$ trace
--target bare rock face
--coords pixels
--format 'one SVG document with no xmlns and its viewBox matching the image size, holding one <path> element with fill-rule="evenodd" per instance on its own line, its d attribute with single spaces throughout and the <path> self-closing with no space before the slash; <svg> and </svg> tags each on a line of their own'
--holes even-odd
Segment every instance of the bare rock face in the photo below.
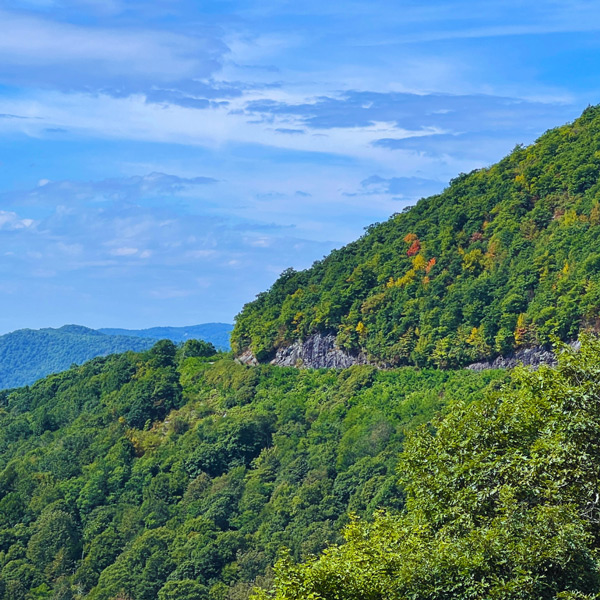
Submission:
<svg viewBox="0 0 600 600">
<path fill-rule="evenodd" d="M 357 365 L 370 364 L 364 353 L 352 355 L 338 348 L 335 344 L 335 336 L 331 334 L 315 334 L 303 341 L 297 341 L 288 346 L 279 348 L 270 364 L 281 366 L 289 366 L 303 368 L 337 368 L 342 369 Z M 255 366 L 260 363 L 249 349 L 237 357 L 237 361 L 244 365 Z"/>
<path fill-rule="evenodd" d="M 271 364 L 282 366 L 294 366 L 304 368 L 347 368 L 351 366 L 369 364 L 365 354 L 352 355 L 338 348 L 335 344 L 335 336 L 331 334 L 324 335 L 320 334 L 315 334 L 303 341 L 297 341 L 286 347 L 279 348 Z"/>
<path fill-rule="evenodd" d="M 534 347 L 519 350 L 510 355 L 504 357 L 500 356 L 491 361 L 478 362 L 468 365 L 466 368 L 471 370 L 478 371 L 489 369 L 509 369 L 521 365 L 537 369 L 542 365 L 555 366 L 557 362 L 555 353 L 552 350 L 545 347 Z M 581 344 L 577 341 L 568 344 L 573 350 L 577 351 Z"/>
<path fill-rule="evenodd" d="M 368 360 L 364 353 L 351 354 L 337 347 L 335 343 L 335 334 L 315 334 L 303 341 L 297 341 L 288 346 L 279 348 L 270 363 L 279 366 L 306 368 L 332 368 L 343 369 L 356 365 L 364 365 L 371 364 L 383 369 L 391 367 L 386 364 L 377 364 Z M 519 350 L 507 356 L 500 356 L 492 360 L 469 364 L 466 368 L 475 371 L 482 371 L 488 369 L 511 369 L 517 366 L 521 365 L 535 369 L 542 365 L 555 366 L 557 361 L 555 353 L 546 347 L 534 347 Z M 254 367 L 260 363 L 249 349 L 236 358 L 239 363 Z M 579 342 L 572 342 L 568 345 L 576 351 L 579 347 Z"/>
<path fill-rule="evenodd" d="M 256 366 L 260 363 L 249 349 L 248 349 L 236 358 L 239 363 L 250 366 Z"/>
</svg>

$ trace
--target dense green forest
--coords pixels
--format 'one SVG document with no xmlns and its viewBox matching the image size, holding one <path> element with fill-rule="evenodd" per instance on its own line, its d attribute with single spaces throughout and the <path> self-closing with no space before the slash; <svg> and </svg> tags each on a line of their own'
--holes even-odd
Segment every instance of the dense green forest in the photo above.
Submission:
<svg viewBox="0 0 600 600">
<path fill-rule="evenodd" d="M 369 227 L 362 238 L 334 252 L 305 271 L 286 270 L 266 293 L 244 307 L 236 322 L 231 342 L 237 354 L 249 348 L 260 361 L 270 360 L 277 348 L 319 332 L 335 332 L 338 346 L 351 352 L 365 351 L 372 361 L 388 364 L 451 367 L 510 352 L 516 348 L 548 343 L 553 335 L 565 340 L 574 339 L 580 330 L 599 330 L 600 310 L 600 107 L 589 107 L 576 122 L 550 131 L 529 147 L 517 147 L 510 155 L 491 167 L 458 176 L 443 193 L 423 200 L 385 222 Z"/>
<path fill-rule="evenodd" d="M 365 365 L 341 371 L 283 369 L 271 366 L 246 367 L 223 355 L 209 357 L 211 346 L 192 340 L 178 348 L 166 339 L 141 355 L 132 352 L 100 358 L 37 382 L 34 386 L 0 392 L 0 597 L 7 600 L 75 599 L 104 600 L 233 600 L 247 598 L 255 583 L 270 587 L 271 566 L 284 546 L 294 560 L 304 560 L 337 541 L 350 512 L 368 519 L 378 508 L 401 510 L 405 495 L 395 472 L 406 434 L 452 406 L 479 398 L 485 389 L 500 387 L 507 377 L 504 372 L 418 370 L 410 367 L 384 372 Z"/>
<path fill-rule="evenodd" d="M 445 416 L 408 433 L 398 466 L 399 481 L 406 495 L 404 512 L 380 511 L 373 522 L 355 519 L 345 528 L 345 544 L 331 546 L 319 557 L 298 565 L 289 554 L 282 555 L 276 567 L 274 592 L 260 591 L 253 600 L 338 600 L 557 599 L 600 598 L 600 573 L 598 567 L 600 543 L 600 341 L 587 340 L 578 354 L 566 349 L 556 369 L 544 367 L 537 372 L 515 370 L 510 385 L 473 403 L 455 403 Z"/>
<path fill-rule="evenodd" d="M 211 323 L 202 325 L 180 328 L 172 327 L 159 327 L 146 330 L 96 330 L 76 325 L 68 325 L 58 328 L 47 328 L 38 330 L 22 329 L 0 336 L 0 389 L 29 385 L 48 374 L 55 373 L 68 369 L 72 364 L 80 364 L 95 357 L 128 351 L 141 351 L 149 349 L 160 339 L 170 339 L 175 342 L 183 342 L 191 338 L 198 338 L 211 343 L 220 350 L 229 350 L 228 337 L 232 326 L 224 324 Z"/>
<path fill-rule="evenodd" d="M 0 391 L 0 597 L 7 600 L 305 600 L 592 599 L 600 594 L 600 340 L 584 334 L 579 353 L 566 346 L 555 369 L 475 372 L 451 369 L 468 362 L 600 328 L 600 108 L 590 108 L 574 123 L 549 132 L 528 148 L 520 147 L 495 166 L 458 177 L 445 192 L 370 228 L 363 237 L 302 272 L 286 271 L 270 290 L 243 308 L 232 334 L 235 353 L 249 348 L 263 362 L 279 347 L 317 332 L 335 332 L 339 347 L 396 368 L 382 370 L 366 364 L 342 370 L 248 367 L 198 339 L 178 345 L 164 339 L 148 349 L 96 358 L 25 387 Z M 88 335 L 90 343 L 110 336 L 73 326 L 63 333 Z"/>
<path fill-rule="evenodd" d="M 92 329 L 75 325 L 66 325 L 59 328 L 47 328 L 38 330 L 26 329 L 19 330 L 0 336 L 0 389 L 28 385 L 49 374 L 62 371 L 74 364 L 79 364 L 96 357 L 129 350 L 140 351 L 149 349 L 157 341 L 118 335 L 105 335 Z"/>
</svg>

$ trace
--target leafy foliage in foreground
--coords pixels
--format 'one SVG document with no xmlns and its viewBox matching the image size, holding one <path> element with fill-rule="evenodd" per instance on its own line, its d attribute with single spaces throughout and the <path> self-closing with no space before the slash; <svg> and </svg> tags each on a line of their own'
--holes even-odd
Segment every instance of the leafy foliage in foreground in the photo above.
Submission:
<svg viewBox="0 0 600 600">
<path fill-rule="evenodd" d="M 373 600 L 418 598 L 430 600 L 480 598 L 517 599 L 592 598 L 600 591 L 599 555 L 600 539 L 600 342 L 587 340 L 579 354 L 564 352 L 557 369 L 543 368 L 537 372 L 515 371 L 511 388 L 470 404 L 457 403 L 432 427 L 423 427 L 408 435 L 398 468 L 407 497 L 405 513 L 380 512 L 372 524 L 355 520 L 345 530 L 346 544 L 331 547 L 318 558 L 299 565 L 286 555 L 277 563 L 274 596 L 277 600 Z M 262 591 L 254 600 L 264 600 L 272 596 Z"/>
<path fill-rule="evenodd" d="M 393 365 L 405 364 L 455 366 L 506 353 L 520 347 L 547 343 L 554 334 L 565 340 L 574 339 L 581 329 L 599 329 L 600 316 L 600 107 L 591 107 L 572 124 L 549 131 L 530 147 L 518 147 L 497 165 L 457 177 L 443 193 L 420 201 L 417 205 L 383 223 L 371 226 L 362 238 L 333 253 L 304 272 L 285 271 L 268 292 L 246 305 L 236 320 L 231 345 L 237 354 L 249 347 L 260 361 L 268 360 L 277 348 L 319 332 L 335 332 L 338 346 L 352 352 L 364 351 L 373 359 Z"/>
<path fill-rule="evenodd" d="M 405 432 L 429 420 L 449 402 L 477 397 L 485 387 L 503 381 L 505 373 L 421 371 L 411 368 L 379 373 L 371 367 L 357 367 L 344 371 L 302 371 L 265 366 L 251 369 L 226 358 L 206 358 L 203 345 L 190 341 L 179 349 L 165 339 L 143 354 L 112 355 L 42 380 L 31 387 L 0 393 L 0 597 L 7 600 L 60 599 L 127 600 L 234 600 L 246 598 L 257 579 L 264 578 L 282 546 L 290 547 L 293 558 L 303 560 L 339 538 L 348 510 L 367 517 L 380 507 L 401 508 L 403 499 L 395 471 Z"/>
</svg>

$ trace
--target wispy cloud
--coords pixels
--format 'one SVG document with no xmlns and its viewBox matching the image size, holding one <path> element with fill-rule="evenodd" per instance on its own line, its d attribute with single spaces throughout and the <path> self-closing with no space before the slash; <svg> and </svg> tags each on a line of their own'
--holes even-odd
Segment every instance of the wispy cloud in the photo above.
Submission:
<svg viewBox="0 0 600 600">
<path fill-rule="evenodd" d="M 597 82 L 590 67 L 600 60 L 595 34 L 600 26 L 600 4 L 585 0 L 556 0 L 524 6 L 517 0 L 433 0 L 398 2 L 391 0 L 220 1 L 60 0 L 7 0 L 0 3 L 0 131 L 4 141 L 0 149 L 0 280 L 0 314 L 25 327 L 53 323 L 28 321 L 44 304 L 61 321 L 137 326 L 164 324 L 172 314 L 182 321 L 227 320 L 286 267 L 308 265 L 330 249 L 358 236 L 365 226 L 443 188 L 448 179 L 501 158 L 517 143 L 529 143 L 550 127 L 574 118 L 586 104 L 597 102 Z"/>
<path fill-rule="evenodd" d="M 185 178 L 164 174 L 152 173 L 144 176 L 116 180 L 80 183 L 75 181 L 48 182 L 32 190 L 3 194 L 2 203 L 21 207 L 21 213 L 0 210 L 0 251 L 3 258 L 0 269 L 2 276 L 20 283 L 12 293 L 23 300 L 23 306 L 30 306 L 24 298 L 31 296 L 52 297 L 55 303 L 64 288 L 75 284 L 78 290 L 60 311 L 65 317 L 73 305 L 84 303 L 96 311 L 95 323 L 109 322 L 111 313 L 120 303 L 133 321 L 141 317 L 135 313 L 134 307 L 140 294 L 146 296 L 142 313 L 161 312 L 164 301 L 194 299 L 185 309 L 186 319 L 194 321 L 193 313 L 214 310 L 216 302 L 223 318 L 235 312 L 240 292 L 250 298 L 271 283 L 273 276 L 291 264 L 302 265 L 308 255 L 321 255 L 332 247 L 331 243 L 316 242 L 295 236 L 288 227 L 279 227 L 268 222 L 217 215 L 198 207 L 191 213 L 176 200 L 214 181 L 205 177 Z M 158 206 L 148 200 L 157 194 L 167 194 L 173 203 L 164 202 Z M 35 220 L 22 215 L 38 214 L 40 206 L 46 206 L 46 214 Z M 93 291 L 93 298 L 86 296 L 82 290 Z M 232 279 L 227 273 L 233 269 L 237 275 Z M 256 269 L 258 263 L 267 269 Z"/>
<path fill-rule="evenodd" d="M 205 78 L 218 70 L 228 49 L 215 32 L 201 30 L 194 36 L 165 31 L 134 27 L 127 29 L 94 27 L 56 21 L 49 18 L 0 10 L 3 33 L 0 37 L 0 81 L 14 85 L 47 86 L 65 90 L 101 91 L 119 95 L 143 91 L 154 85 Z"/>
<path fill-rule="evenodd" d="M 360 182 L 361 189 L 359 193 L 367 195 L 376 194 L 389 194 L 399 199 L 414 200 L 432 195 L 441 192 L 446 183 L 429 179 L 414 177 L 399 177 L 385 178 L 378 175 L 373 175 Z"/>
<path fill-rule="evenodd" d="M 3 113 L 1 114 L 0 115 L 0 119 L 4 119 L 11 120 L 15 119 L 19 120 L 24 119 L 29 119 L 32 117 L 26 117 L 26 116 L 11 114 Z"/>
<path fill-rule="evenodd" d="M 312 102 L 294 103 L 266 100 L 248 101 L 246 108 L 247 113 L 264 115 L 267 119 L 276 116 L 287 116 L 310 128 L 317 129 L 369 127 L 379 122 L 392 123 L 399 131 L 398 138 L 419 138 L 425 136 L 485 127 L 487 131 L 504 129 L 522 123 L 524 118 L 535 118 L 539 115 L 545 115 L 550 111 L 558 114 L 560 106 L 514 98 L 485 95 L 419 94 L 387 92 L 383 93 L 350 90 L 335 96 L 316 97 Z M 538 123 L 532 122 L 530 127 L 535 128 Z"/>
<path fill-rule="evenodd" d="M 5 201 L 15 202 L 18 197 L 20 204 L 54 206 L 55 200 L 61 200 L 61 205 L 73 204 L 84 205 L 89 202 L 107 201 L 134 202 L 143 198 L 150 199 L 159 196 L 174 196 L 181 191 L 199 186 L 204 186 L 217 183 L 217 179 L 211 177 L 199 176 L 186 178 L 158 172 L 153 172 L 146 175 L 84 182 L 70 180 L 58 181 L 40 180 L 37 187 L 25 192 L 20 191 L 4 195 Z"/>
<path fill-rule="evenodd" d="M 25 218 L 21 218 L 14 212 L 4 211 L 0 210 L 0 230 L 19 230 L 31 228 L 34 223 L 34 219 Z"/>
</svg>

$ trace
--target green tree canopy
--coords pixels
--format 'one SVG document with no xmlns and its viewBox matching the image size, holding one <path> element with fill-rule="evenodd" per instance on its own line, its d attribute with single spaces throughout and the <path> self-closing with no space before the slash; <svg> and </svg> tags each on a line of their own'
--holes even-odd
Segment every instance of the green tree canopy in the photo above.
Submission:
<svg viewBox="0 0 600 600">
<path fill-rule="evenodd" d="M 399 514 L 380 512 L 372 523 L 355 520 L 345 529 L 346 544 L 331 547 L 319 557 L 299 565 L 286 555 L 277 564 L 274 597 L 278 600 L 388 599 L 425 598 L 433 600 L 483 598 L 513 599 L 592 598 L 600 591 L 600 579 L 597 561 L 600 539 L 600 341 L 587 338 L 578 353 L 565 349 L 555 370 L 545 367 L 536 372 L 516 370 L 510 386 L 471 404 L 458 403 L 440 420 L 409 435 L 399 464 L 399 474 L 407 496 L 405 511 Z M 267 592 L 259 592 L 254 600 L 269 598 Z"/>
</svg>

